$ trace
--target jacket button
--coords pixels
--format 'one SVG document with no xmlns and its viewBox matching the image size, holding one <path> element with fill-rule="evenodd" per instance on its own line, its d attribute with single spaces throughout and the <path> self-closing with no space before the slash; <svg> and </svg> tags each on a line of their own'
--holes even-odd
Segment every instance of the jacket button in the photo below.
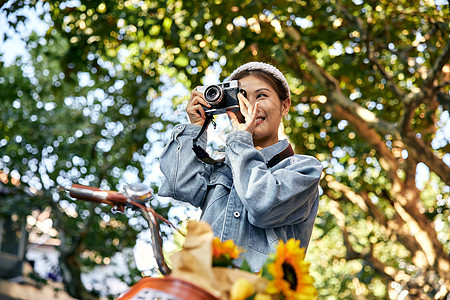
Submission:
<svg viewBox="0 0 450 300">
<path fill-rule="evenodd" d="M 233 214 L 235 218 L 239 218 L 240 216 L 240 212 L 236 212 L 238 211 L 234 212 Z"/>
</svg>

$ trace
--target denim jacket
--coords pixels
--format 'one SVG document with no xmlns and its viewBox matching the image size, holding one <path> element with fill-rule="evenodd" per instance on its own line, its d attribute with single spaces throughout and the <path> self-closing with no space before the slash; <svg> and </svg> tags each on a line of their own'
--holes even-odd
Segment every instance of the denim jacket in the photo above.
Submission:
<svg viewBox="0 0 450 300">
<path fill-rule="evenodd" d="M 223 241 L 230 239 L 245 250 L 242 256 L 246 259 L 254 271 L 259 270 L 266 260 L 268 254 L 274 252 L 278 241 L 293 238 L 300 240 L 303 249 L 308 246 L 318 208 L 319 200 L 318 186 L 322 169 L 321 163 L 313 157 L 304 155 L 296 155 L 288 157 L 271 168 L 267 168 L 265 163 L 288 146 L 288 140 L 283 140 L 271 146 L 258 150 L 254 147 L 251 134 L 245 131 L 233 131 L 226 136 L 225 163 L 218 167 L 203 163 L 197 158 L 192 149 L 192 140 L 200 132 L 201 126 L 189 124 L 175 126 L 170 141 L 166 146 L 160 158 L 160 167 L 165 177 L 159 191 L 159 195 L 190 203 L 196 207 L 200 207 L 202 211 L 201 219 L 209 223 L 215 235 Z M 202 134 L 200 141 L 203 148 L 206 144 L 206 134 Z"/>
</svg>

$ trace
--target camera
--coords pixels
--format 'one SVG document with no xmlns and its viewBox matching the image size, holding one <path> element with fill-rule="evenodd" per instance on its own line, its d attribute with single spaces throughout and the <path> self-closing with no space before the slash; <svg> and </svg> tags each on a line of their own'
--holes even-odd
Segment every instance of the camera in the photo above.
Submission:
<svg viewBox="0 0 450 300">
<path fill-rule="evenodd" d="M 237 95 L 241 90 L 239 80 L 232 80 L 227 82 L 211 85 L 198 87 L 197 90 L 203 93 L 205 99 L 212 107 L 207 107 L 203 106 L 206 114 L 215 115 L 224 113 L 229 110 L 235 111 L 239 109 L 239 103 Z"/>
</svg>

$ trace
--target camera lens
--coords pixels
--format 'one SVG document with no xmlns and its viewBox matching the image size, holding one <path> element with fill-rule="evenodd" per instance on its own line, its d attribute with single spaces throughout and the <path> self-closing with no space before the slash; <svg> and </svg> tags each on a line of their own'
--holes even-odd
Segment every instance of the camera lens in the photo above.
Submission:
<svg viewBox="0 0 450 300">
<path fill-rule="evenodd" d="M 222 99 L 222 90 L 219 86 L 215 85 L 211 85 L 207 87 L 204 92 L 204 97 L 206 101 L 212 104 L 216 104 L 220 102 Z"/>
</svg>

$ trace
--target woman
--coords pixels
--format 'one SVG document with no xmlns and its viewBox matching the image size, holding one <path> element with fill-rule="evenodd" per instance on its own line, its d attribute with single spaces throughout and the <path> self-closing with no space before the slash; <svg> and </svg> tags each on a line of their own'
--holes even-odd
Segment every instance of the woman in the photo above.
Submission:
<svg viewBox="0 0 450 300">
<path fill-rule="evenodd" d="M 191 124 L 177 125 L 172 132 L 171 139 L 160 157 L 161 170 L 166 177 L 159 191 L 159 195 L 172 197 L 177 200 L 188 202 L 202 210 L 201 219 L 210 224 L 216 236 L 223 240 L 231 239 L 239 246 L 245 249 L 243 256 L 255 272 L 262 267 L 269 253 L 274 252 L 278 240 L 288 241 L 291 237 L 301 241 L 301 247 L 307 248 L 318 208 L 318 186 L 322 169 L 320 162 L 313 157 L 304 155 L 289 155 L 290 145 L 286 139 L 279 141 L 278 130 L 282 118 L 288 114 L 291 103 L 289 86 L 283 74 L 274 66 L 259 62 L 251 62 L 241 66 L 232 73 L 228 80 L 239 80 L 246 98 L 240 92 L 238 96 L 241 114 L 245 117 L 245 123 L 239 123 L 236 113 L 228 112 L 234 130 L 226 136 L 225 159 L 224 164 L 215 166 L 206 164 L 199 160 L 192 150 L 193 140 L 199 133 L 205 120 L 204 106 L 209 107 L 202 94 L 196 90 L 192 91 L 186 109 Z M 206 146 L 206 134 L 202 134 L 200 143 Z"/>
</svg>

